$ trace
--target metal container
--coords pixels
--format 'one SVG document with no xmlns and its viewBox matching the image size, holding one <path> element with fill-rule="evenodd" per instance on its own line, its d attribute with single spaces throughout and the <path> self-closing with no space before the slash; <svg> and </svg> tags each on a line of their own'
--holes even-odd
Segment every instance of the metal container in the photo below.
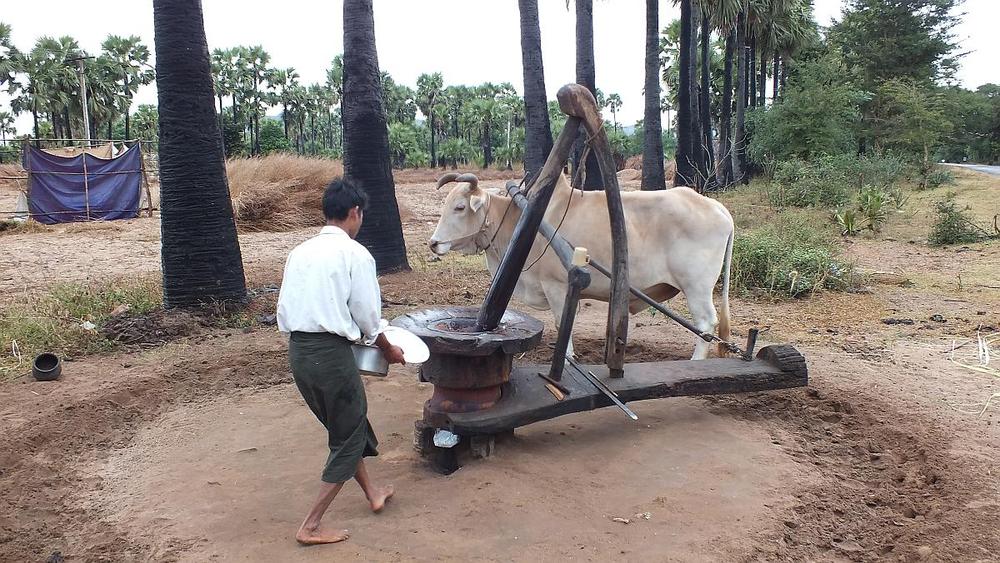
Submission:
<svg viewBox="0 0 1000 563">
<path fill-rule="evenodd" d="M 388 371 L 388 362 L 381 350 L 377 347 L 352 344 L 351 348 L 359 371 L 362 375 L 366 375 L 383 377 L 387 375 Z"/>
</svg>

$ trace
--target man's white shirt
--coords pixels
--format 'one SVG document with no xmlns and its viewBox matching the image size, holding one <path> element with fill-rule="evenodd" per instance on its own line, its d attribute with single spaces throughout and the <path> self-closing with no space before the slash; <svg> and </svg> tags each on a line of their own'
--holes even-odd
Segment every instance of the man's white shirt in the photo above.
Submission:
<svg viewBox="0 0 1000 563">
<path fill-rule="evenodd" d="M 280 332 L 327 332 L 339 335 L 351 341 L 362 341 L 369 345 L 388 324 L 381 319 L 381 298 L 374 259 L 364 246 L 354 240 L 343 230 L 334 226 L 325 226 L 318 235 L 298 245 L 289 255 L 286 261 L 277 306 L 277 324 Z"/>
</svg>

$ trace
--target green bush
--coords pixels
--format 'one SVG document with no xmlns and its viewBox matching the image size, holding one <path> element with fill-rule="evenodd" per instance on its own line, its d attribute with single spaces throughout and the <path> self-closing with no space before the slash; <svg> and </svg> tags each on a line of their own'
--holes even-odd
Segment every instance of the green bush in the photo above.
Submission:
<svg viewBox="0 0 1000 563">
<path fill-rule="evenodd" d="M 972 218 L 967 215 L 966 210 L 960 209 L 954 200 L 954 194 L 949 194 L 945 200 L 936 203 L 937 217 L 928 240 L 932 245 L 939 246 L 972 243 L 980 241 L 990 237 L 989 233 L 974 222 Z"/>
<path fill-rule="evenodd" d="M 932 189 L 955 183 L 955 178 L 953 173 L 949 170 L 942 168 L 936 168 L 927 174 L 922 184 L 927 188 Z"/>
<path fill-rule="evenodd" d="M 852 267 L 839 259 L 836 248 L 829 235 L 818 229 L 804 219 L 797 219 L 782 215 L 766 226 L 739 234 L 734 242 L 732 285 L 738 290 L 753 292 L 762 292 L 771 296 L 801 297 L 818 289 L 847 290 L 855 284 L 855 278 Z"/>
<path fill-rule="evenodd" d="M 811 207 L 842 207 L 848 205 L 864 185 L 889 191 L 903 175 L 905 170 L 903 161 L 893 156 L 877 155 L 860 157 L 842 155 L 821 157 L 811 161 L 795 159 L 776 163 L 768 196 L 772 204 L 778 206 Z"/>
</svg>

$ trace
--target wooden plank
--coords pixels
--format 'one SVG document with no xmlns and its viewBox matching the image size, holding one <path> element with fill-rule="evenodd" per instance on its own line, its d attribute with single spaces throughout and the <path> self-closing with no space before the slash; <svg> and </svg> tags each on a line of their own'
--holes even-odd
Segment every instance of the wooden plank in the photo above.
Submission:
<svg viewBox="0 0 1000 563">
<path fill-rule="evenodd" d="M 625 402 L 671 397 L 757 392 L 800 387 L 808 385 L 808 374 L 804 358 L 791 346 L 770 346 L 761 350 L 756 359 L 750 362 L 732 358 L 626 364 L 624 379 L 610 378 L 608 367 L 591 365 L 583 367 L 593 372 Z M 526 366 L 515 369 L 508 384 L 504 387 L 502 399 L 492 408 L 472 413 L 455 413 L 448 416 L 451 431 L 461 435 L 494 434 L 567 414 L 611 406 L 611 401 L 588 382 L 570 372 L 559 382 L 571 392 L 561 401 L 556 400 L 544 387 L 546 382 L 536 374 L 544 371 L 548 366 Z"/>
<path fill-rule="evenodd" d="M 533 189 L 529 197 L 529 203 L 516 224 L 514 232 L 481 307 L 477 321 L 477 328 L 481 331 L 491 331 L 497 327 L 509 303 L 543 218 L 556 183 L 561 174 L 579 129 L 580 119 L 569 117 L 538 177 L 532 185 Z"/>
</svg>

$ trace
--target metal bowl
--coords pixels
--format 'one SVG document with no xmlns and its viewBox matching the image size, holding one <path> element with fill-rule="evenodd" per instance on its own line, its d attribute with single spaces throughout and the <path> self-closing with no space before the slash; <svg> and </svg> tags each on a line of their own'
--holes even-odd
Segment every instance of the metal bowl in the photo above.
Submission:
<svg viewBox="0 0 1000 563">
<path fill-rule="evenodd" d="M 362 375 L 366 375 L 383 377 L 387 375 L 389 365 L 387 360 L 381 350 L 377 347 L 354 344 L 351 347 L 359 371 Z"/>
</svg>

